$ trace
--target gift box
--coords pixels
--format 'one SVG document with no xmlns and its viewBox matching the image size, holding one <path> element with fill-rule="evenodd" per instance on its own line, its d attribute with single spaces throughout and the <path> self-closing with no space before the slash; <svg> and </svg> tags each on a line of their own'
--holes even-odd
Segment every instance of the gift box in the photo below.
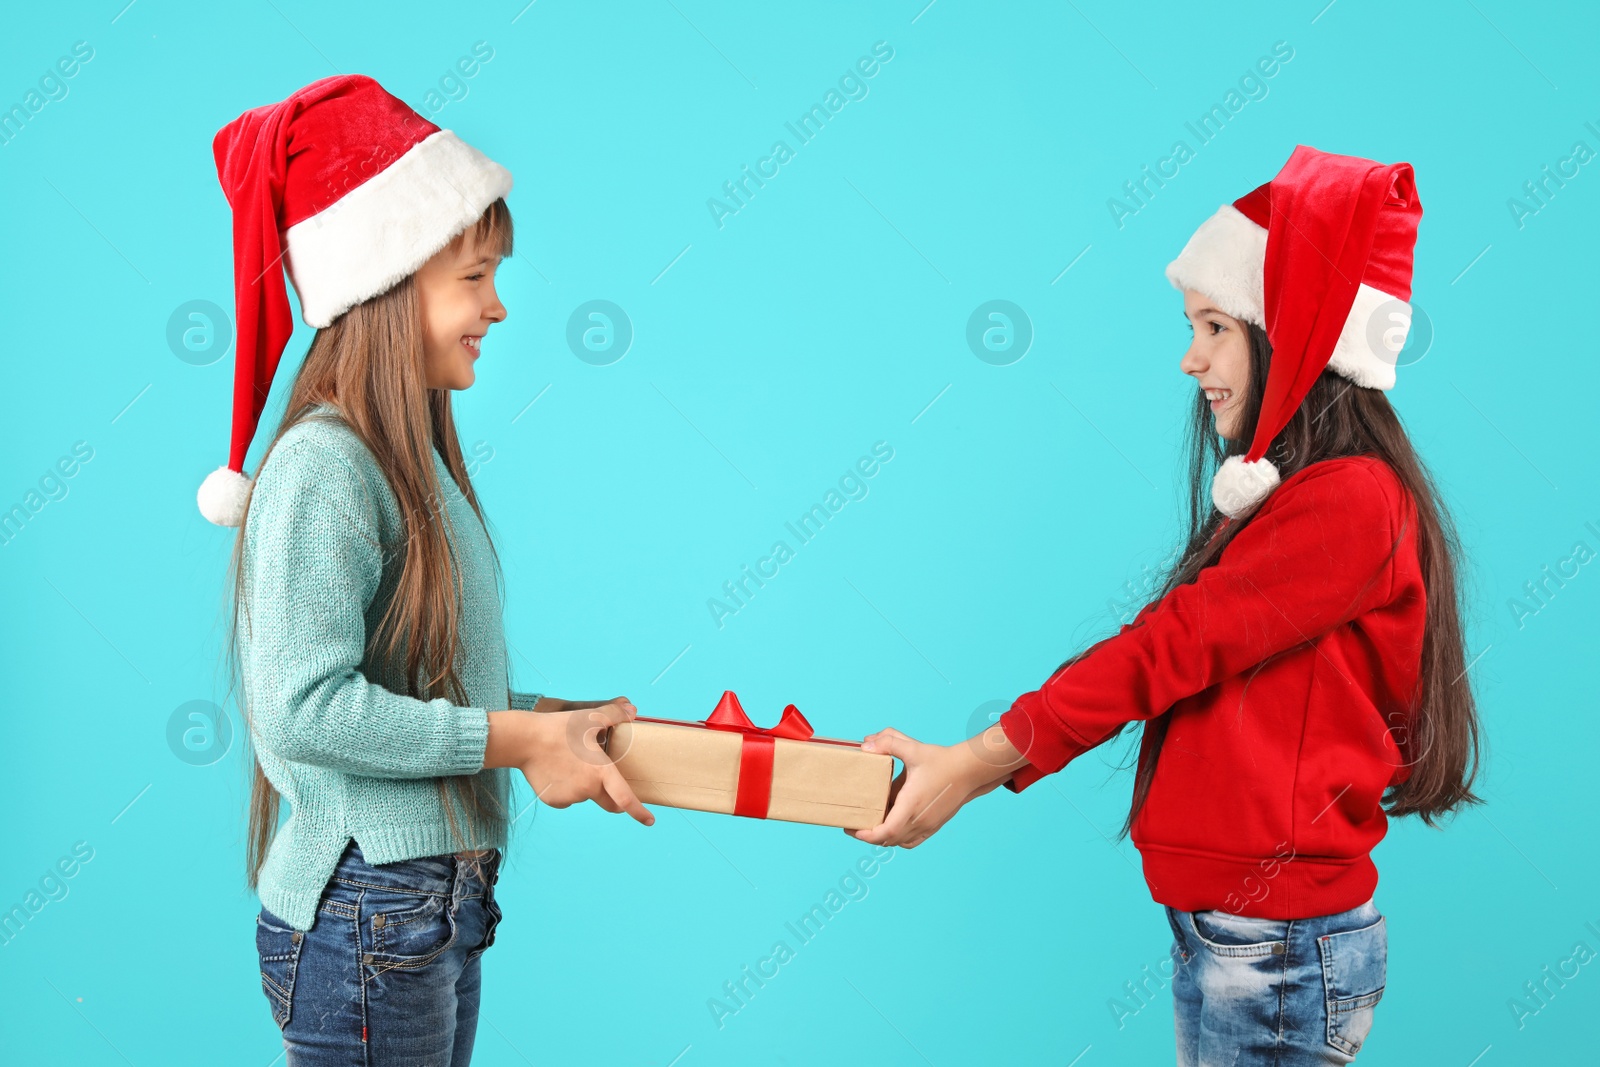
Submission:
<svg viewBox="0 0 1600 1067">
<path fill-rule="evenodd" d="M 893 756 L 862 751 L 859 742 L 819 737 L 795 705 L 787 705 L 777 726 L 763 728 L 753 725 L 732 691 L 725 691 L 711 716 L 702 721 L 688 722 L 639 716 L 608 729 L 604 748 L 641 801 L 694 810 L 856 829 L 870 828 L 882 822 L 887 810 L 893 770 Z"/>
</svg>

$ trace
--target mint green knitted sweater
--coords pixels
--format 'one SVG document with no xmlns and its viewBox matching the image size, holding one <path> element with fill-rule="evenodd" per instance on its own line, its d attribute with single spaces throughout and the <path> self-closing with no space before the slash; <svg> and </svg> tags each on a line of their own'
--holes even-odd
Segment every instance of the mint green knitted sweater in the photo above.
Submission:
<svg viewBox="0 0 1600 1067">
<path fill-rule="evenodd" d="M 487 533 L 438 454 L 432 453 L 461 582 L 457 670 L 469 704 L 461 707 L 442 697 L 425 701 L 400 694 L 399 679 L 365 656 L 367 642 L 393 595 L 401 568 L 403 528 L 396 498 L 370 453 L 331 405 L 320 405 L 313 417 L 287 430 L 257 474 L 245 527 L 244 588 L 238 637 L 244 690 L 258 760 L 290 808 L 260 871 L 258 891 L 263 906 L 298 930 L 311 929 L 323 889 L 348 841 L 354 838 L 368 863 L 381 864 L 470 848 L 504 847 L 505 838 L 456 814 L 465 840 L 453 840 L 435 780 L 442 775 L 483 774 L 509 802 L 509 771 L 483 768 L 489 709 L 531 708 L 540 694 L 511 692 L 499 592 Z"/>
</svg>

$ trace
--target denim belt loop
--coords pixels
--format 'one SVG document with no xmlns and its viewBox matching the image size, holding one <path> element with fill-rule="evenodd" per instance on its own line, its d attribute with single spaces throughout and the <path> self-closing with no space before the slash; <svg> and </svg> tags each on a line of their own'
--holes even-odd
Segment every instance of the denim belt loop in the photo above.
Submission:
<svg viewBox="0 0 1600 1067">
<path fill-rule="evenodd" d="M 451 899 L 453 906 L 465 898 L 470 866 L 470 862 L 457 855 L 451 855 L 453 869 Z"/>
<path fill-rule="evenodd" d="M 484 878 L 486 888 L 491 890 L 498 882 L 500 867 L 503 855 L 499 849 L 494 849 L 484 863 Z"/>
<path fill-rule="evenodd" d="M 498 848 L 489 850 L 488 856 L 464 857 L 459 854 L 451 854 L 451 860 L 453 865 L 452 898 L 459 899 L 465 896 L 466 888 L 471 874 L 475 873 L 486 889 L 497 884 L 502 853 Z"/>
</svg>

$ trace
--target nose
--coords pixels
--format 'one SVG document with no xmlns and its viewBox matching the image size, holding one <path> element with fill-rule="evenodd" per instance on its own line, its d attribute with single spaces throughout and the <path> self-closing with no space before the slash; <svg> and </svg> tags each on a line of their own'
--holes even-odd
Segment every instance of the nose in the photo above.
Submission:
<svg viewBox="0 0 1600 1067">
<path fill-rule="evenodd" d="M 504 321 L 507 316 L 507 310 L 500 301 L 496 290 L 491 280 L 489 296 L 490 300 L 484 312 L 485 317 L 490 321 L 496 323 Z"/>
<path fill-rule="evenodd" d="M 1186 374 L 1198 376 L 1208 368 L 1208 362 L 1200 352 L 1200 340 L 1198 333 L 1180 361 L 1180 370 Z"/>
</svg>

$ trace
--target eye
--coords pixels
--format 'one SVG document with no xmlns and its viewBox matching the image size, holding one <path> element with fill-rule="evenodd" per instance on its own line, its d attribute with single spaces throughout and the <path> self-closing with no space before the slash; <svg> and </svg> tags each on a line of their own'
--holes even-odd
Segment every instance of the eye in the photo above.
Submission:
<svg viewBox="0 0 1600 1067">
<path fill-rule="evenodd" d="M 468 280 L 472 280 L 476 281 L 484 277 L 485 275 L 482 271 L 468 276 Z"/>
<path fill-rule="evenodd" d="M 1207 324 L 1213 328 L 1213 335 L 1226 329 L 1224 325 L 1219 322 L 1212 321 Z"/>
</svg>

